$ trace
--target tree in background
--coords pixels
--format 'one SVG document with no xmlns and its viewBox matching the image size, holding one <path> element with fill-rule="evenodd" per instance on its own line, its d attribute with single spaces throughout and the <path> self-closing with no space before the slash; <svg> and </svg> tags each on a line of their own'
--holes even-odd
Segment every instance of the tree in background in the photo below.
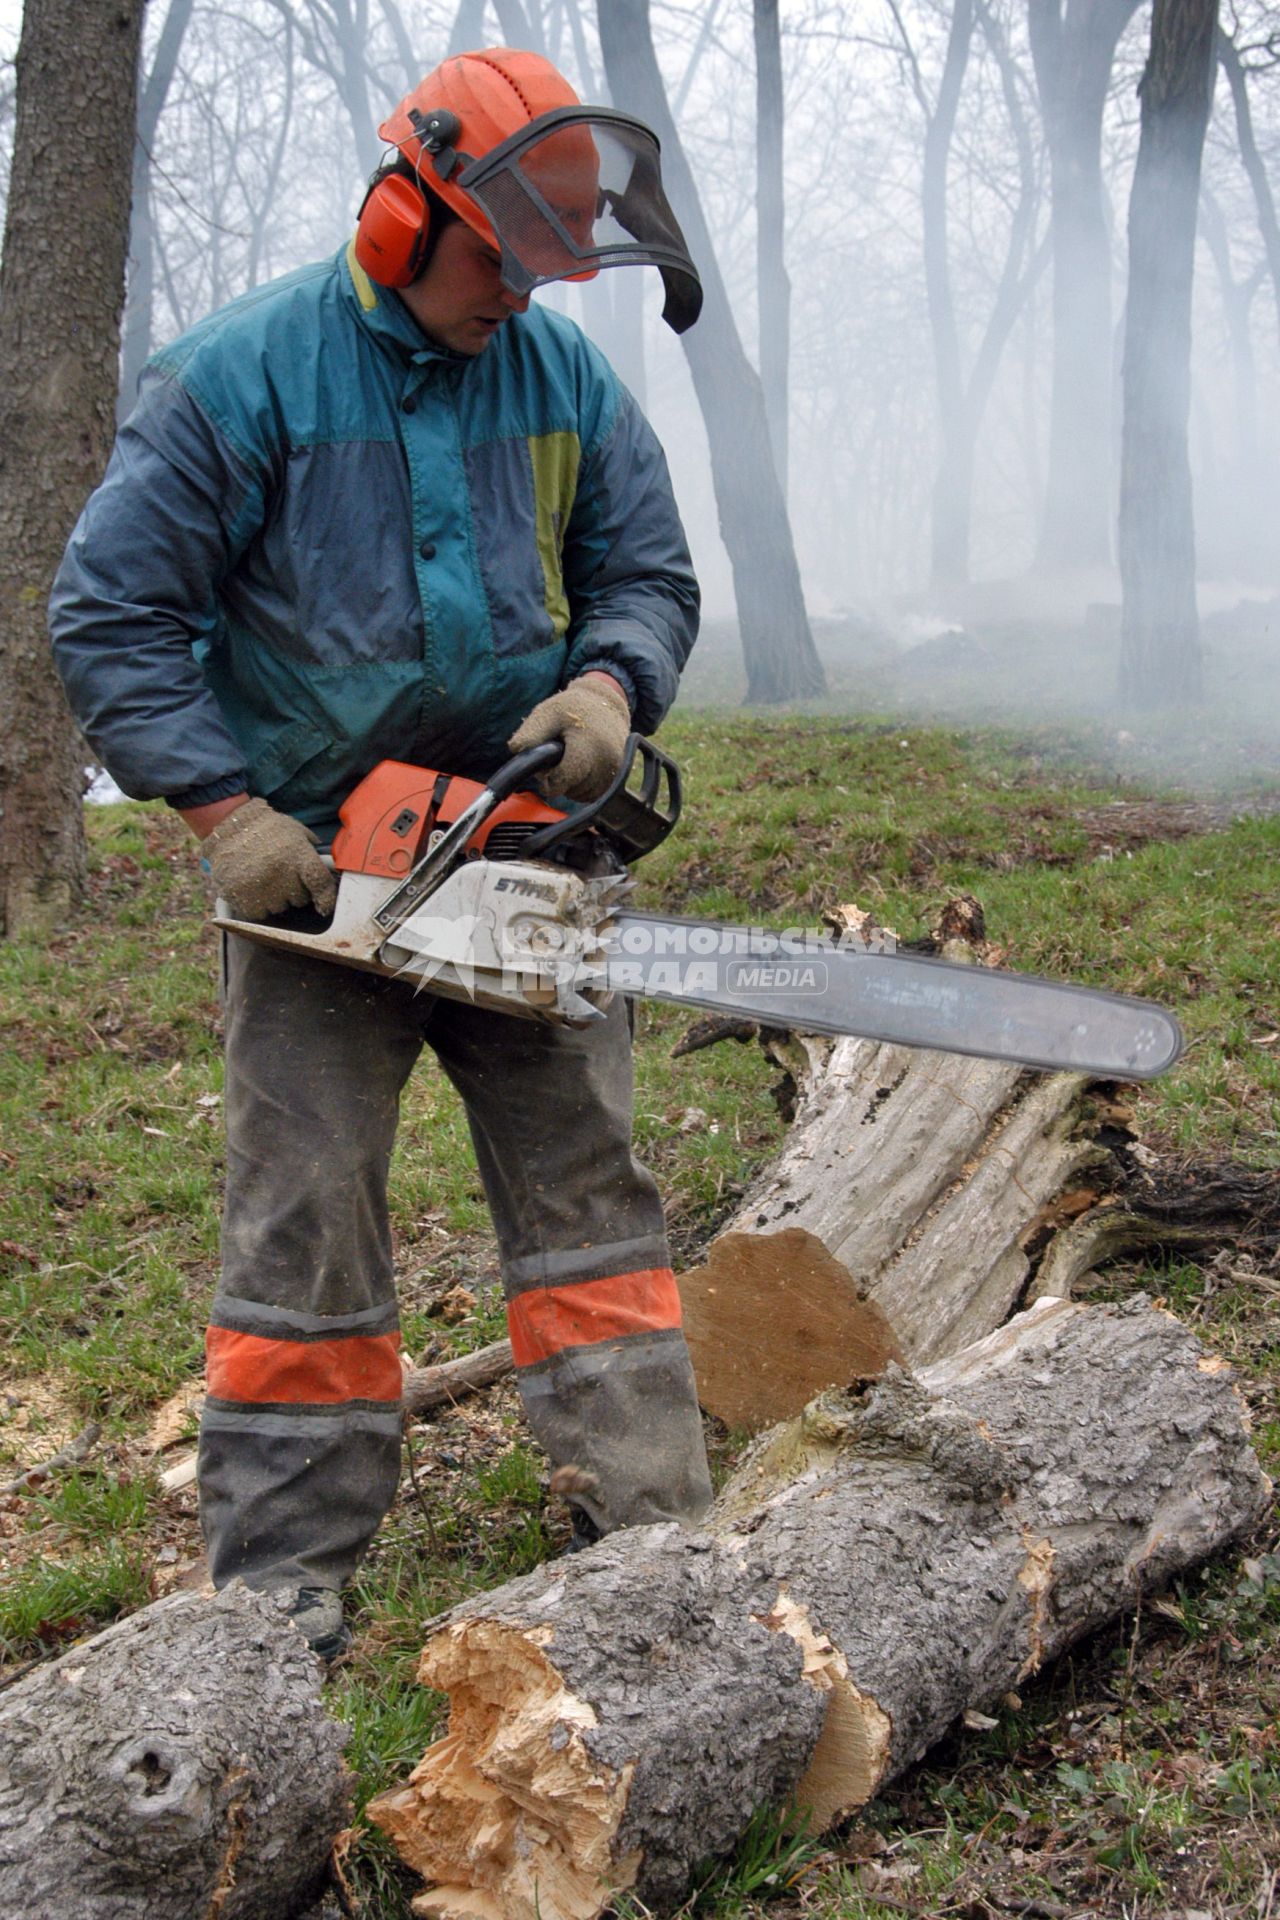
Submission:
<svg viewBox="0 0 1280 1920">
<path fill-rule="evenodd" d="M 1124 345 L 1119 551 L 1123 596 L 1120 698 L 1126 708 L 1188 705 L 1201 697 L 1201 656 L 1196 595 L 1194 531 L 1188 437 L 1193 269 L 1202 156 L 1211 102 L 1218 0 L 1154 0 L 1149 57 L 1140 87 L 1141 135 L 1130 203 L 1128 292 Z"/>
<path fill-rule="evenodd" d="M 1036 561 L 1047 572 L 1108 566 L 1110 559 L 1112 426 L 1111 248 L 1101 163 L 1103 118 L 1118 41 L 1139 0 L 1029 0 L 1028 27 L 1051 163 L 1053 275 L 1053 355 L 1047 484 Z"/>
<path fill-rule="evenodd" d="M 176 70 L 182 44 L 195 0 L 170 0 L 161 32 L 140 97 L 133 163 L 132 202 L 125 319 L 118 406 L 122 417 L 133 405 L 142 368 L 151 351 L 155 268 L 154 216 L 151 201 L 152 177 L 151 157 L 160 120 Z"/>
<path fill-rule="evenodd" d="M 707 432 L 721 533 L 730 560 L 747 676 L 747 702 L 770 703 L 818 695 L 826 686 L 809 625 L 786 507 L 773 458 L 762 386 L 744 351 L 694 179 L 678 135 L 655 54 L 647 0 L 605 0 L 598 9 L 601 52 L 614 104 L 643 118 L 656 131 L 662 146 L 664 180 L 703 281 L 704 305 L 700 321 L 682 339 Z"/>
<path fill-rule="evenodd" d="M 1248 70 L 1238 41 L 1219 29 L 1216 42 L 1217 58 L 1227 81 L 1233 105 L 1240 156 L 1253 194 L 1259 227 L 1276 302 L 1277 319 L 1280 320 L 1280 226 L 1270 183 L 1255 131 L 1248 82 Z M 1268 33 L 1260 63 L 1273 68 L 1280 57 L 1274 35 Z"/>
<path fill-rule="evenodd" d="M 1040 187 L 1031 134 L 1021 97 L 1022 81 L 1001 24 L 985 0 L 953 0 L 940 76 L 932 99 L 902 7 L 889 3 L 912 91 L 924 122 L 921 204 L 925 291 L 934 354 L 939 448 L 932 498 L 930 557 L 930 588 L 949 589 L 968 584 L 970 578 L 975 464 L 979 434 L 1009 336 L 1048 256 L 1034 244 Z M 963 331 L 977 334 L 977 347 L 967 356 L 958 313 L 950 254 L 949 173 L 958 114 L 975 33 L 978 28 L 994 59 L 1017 162 L 1017 185 L 1004 238 L 1002 265 L 986 320 L 979 331 L 972 324 Z"/>
<path fill-rule="evenodd" d="M 45 607 L 54 571 L 83 499 L 102 474 L 112 438 L 129 219 L 138 60 L 144 0 L 26 0 L 17 63 L 16 126 L 0 275 L 0 707 L 0 934 L 54 925 L 65 916 L 84 887 L 83 754 L 51 661 Z"/>
<path fill-rule="evenodd" d="M 788 464 L 790 322 L 791 289 L 785 262 L 784 132 L 785 114 L 778 0 L 752 0 L 756 77 L 756 163 L 757 277 L 759 328 L 759 365 L 775 465 L 784 500 L 787 494 Z"/>
</svg>

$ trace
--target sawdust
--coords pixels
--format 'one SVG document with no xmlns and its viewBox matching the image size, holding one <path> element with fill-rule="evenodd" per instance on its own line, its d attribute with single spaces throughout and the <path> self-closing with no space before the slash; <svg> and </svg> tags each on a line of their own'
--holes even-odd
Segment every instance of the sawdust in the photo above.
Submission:
<svg viewBox="0 0 1280 1920">
<path fill-rule="evenodd" d="M 159 1408 L 153 1418 L 144 1443 L 151 1453 L 160 1453 L 191 1437 L 194 1422 L 198 1419 L 206 1393 L 205 1379 L 201 1377 L 186 1382 Z"/>
<path fill-rule="evenodd" d="M 18 1472 L 44 1462 L 70 1443 L 85 1427 L 85 1419 L 76 1408 L 66 1385 L 50 1375 L 13 1377 L 0 1384 L 0 1460 L 11 1461 Z"/>
</svg>

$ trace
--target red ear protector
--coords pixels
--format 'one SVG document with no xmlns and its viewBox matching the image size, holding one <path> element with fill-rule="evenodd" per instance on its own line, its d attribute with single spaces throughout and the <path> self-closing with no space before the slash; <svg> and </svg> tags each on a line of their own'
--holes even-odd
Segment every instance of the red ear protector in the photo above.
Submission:
<svg viewBox="0 0 1280 1920">
<path fill-rule="evenodd" d="M 356 260 L 374 283 L 391 288 L 406 287 L 419 277 L 428 262 L 432 237 L 431 197 L 421 186 L 417 169 L 407 173 L 401 160 L 374 174 L 360 209 L 355 240 Z M 436 170 L 446 179 L 458 160 L 453 144 L 461 132 L 457 116 L 442 108 L 426 116 L 413 114 L 414 128 L 421 142 L 419 162 L 430 153 Z"/>
</svg>

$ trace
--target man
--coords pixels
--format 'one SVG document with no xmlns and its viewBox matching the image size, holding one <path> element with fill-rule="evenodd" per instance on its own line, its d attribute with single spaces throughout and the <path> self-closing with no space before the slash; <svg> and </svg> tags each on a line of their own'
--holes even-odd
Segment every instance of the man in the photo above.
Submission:
<svg viewBox="0 0 1280 1920">
<path fill-rule="evenodd" d="M 396 157 L 370 184 L 355 241 L 336 258 L 246 295 L 155 356 L 105 477 L 72 536 L 52 597 L 53 644 L 72 704 L 95 750 L 128 794 L 167 799 L 201 837 L 216 888 L 242 918 L 289 915 L 310 928 L 332 909 L 335 881 L 321 857 L 343 797 L 384 757 L 481 777 L 523 746 L 564 738 L 555 789 L 575 800 L 600 794 L 618 769 L 628 730 L 659 724 L 696 631 L 697 591 L 660 448 L 634 402 L 572 323 L 528 304 L 534 286 L 624 260 L 659 264 L 674 326 L 697 317 L 697 280 L 661 190 L 653 136 L 623 116 L 586 108 L 541 57 L 499 48 L 446 60 L 381 128 Z M 587 1032 L 537 1025 L 231 937 L 226 957 L 226 1184 L 222 1276 L 212 1312 L 200 1454 L 201 1507 L 213 1580 L 288 1591 L 296 1622 L 326 1658 L 349 1643 L 339 1597 L 396 1491 L 401 1377 L 385 1187 L 401 1089 L 425 1040 L 463 1097 L 498 1235 L 519 1384 L 531 1427 L 555 1465 L 575 1466 L 580 1532 L 703 1515 L 711 1492 L 656 1188 L 631 1155 L 630 1041 L 623 1004 Z"/>
</svg>

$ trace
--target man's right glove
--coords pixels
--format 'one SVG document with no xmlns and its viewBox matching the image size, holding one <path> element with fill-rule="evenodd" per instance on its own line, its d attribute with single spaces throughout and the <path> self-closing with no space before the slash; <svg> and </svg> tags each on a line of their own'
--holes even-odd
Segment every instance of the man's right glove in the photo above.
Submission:
<svg viewBox="0 0 1280 1920">
<path fill-rule="evenodd" d="M 621 686 L 602 672 L 590 671 L 535 707 L 508 741 L 508 749 L 513 755 L 554 739 L 563 739 L 565 753 L 558 765 L 535 776 L 530 784 L 546 797 L 562 795 L 579 802 L 594 800 L 606 791 L 621 767 L 631 723 L 630 704 Z"/>
<path fill-rule="evenodd" d="M 289 909 L 313 904 L 322 915 L 332 914 L 337 892 L 335 876 L 315 851 L 316 836 L 299 821 L 272 808 L 263 798 L 252 798 L 224 817 L 202 843 L 202 851 L 209 862 L 215 889 L 241 919 L 256 921 Z"/>
</svg>

